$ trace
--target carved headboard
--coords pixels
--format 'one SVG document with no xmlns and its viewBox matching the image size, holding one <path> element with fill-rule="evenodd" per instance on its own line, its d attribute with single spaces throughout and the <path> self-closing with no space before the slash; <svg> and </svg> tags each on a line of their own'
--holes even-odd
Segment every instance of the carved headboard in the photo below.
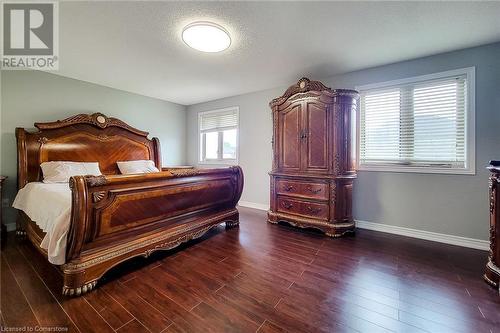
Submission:
<svg viewBox="0 0 500 333">
<path fill-rule="evenodd" d="M 148 159 L 154 161 L 155 165 L 161 170 L 161 163 L 160 146 L 158 138 L 147 139 L 148 133 L 134 128 L 116 118 L 107 117 L 100 113 L 89 114 L 80 114 L 66 119 L 53 122 L 33 124 L 39 130 L 31 133 L 23 128 L 16 128 L 18 163 L 18 189 L 22 188 L 26 183 L 41 180 L 41 172 L 40 163 L 48 161 L 62 161 L 99 162 L 100 171 L 105 175 L 120 174 L 115 162 L 120 161 Z"/>
</svg>

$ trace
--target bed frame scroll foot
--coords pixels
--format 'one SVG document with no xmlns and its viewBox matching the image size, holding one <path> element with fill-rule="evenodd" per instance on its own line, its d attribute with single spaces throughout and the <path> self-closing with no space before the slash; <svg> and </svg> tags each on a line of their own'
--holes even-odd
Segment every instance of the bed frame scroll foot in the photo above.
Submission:
<svg viewBox="0 0 500 333">
<path fill-rule="evenodd" d="M 68 297 L 76 296 L 80 296 L 84 294 L 93 290 L 97 283 L 97 280 L 83 284 L 81 287 L 72 288 L 65 286 L 63 286 L 62 294 L 65 296 L 70 296 Z"/>
<path fill-rule="evenodd" d="M 239 221 L 237 220 L 235 221 L 227 221 L 225 222 L 226 228 L 227 229 L 233 228 L 239 226 Z"/>
<path fill-rule="evenodd" d="M 17 238 L 21 240 L 23 240 L 27 238 L 26 226 L 26 222 L 23 218 L 23 215 L 19 213 L 18 214 L 16 221 L 16 229 L 15 233 Z"/>
<path fill-rule="evenodd" d="M 25 230 L 21 229 L 17 229 L 16 232 L 16 236 L 19 237 L 17 238 L 22 240 L 26 239 L 27 234 Z"/>
</svg>

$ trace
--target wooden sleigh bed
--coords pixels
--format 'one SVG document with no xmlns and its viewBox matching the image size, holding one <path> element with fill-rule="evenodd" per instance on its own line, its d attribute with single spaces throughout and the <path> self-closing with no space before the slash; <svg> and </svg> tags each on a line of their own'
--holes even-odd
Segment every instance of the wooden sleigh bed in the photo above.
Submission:
<svg viewBox="0 0 500 333">
<path fill-rule="evenodd" d="M 72 194 L 71 217 L 66 246 L 66 261 L 60 268 L 63 274 L 63 295 L 77 296 L 92 290 L 105 272 L 127 259 L 138 256 L 148 256 L 154 251 L 173 248 L 183 243 L 201 236 L 209 230 L 223 222 L 229 227 L 239 225 L 239 216 L 236 206 L 243 190 L 243 173 L 239 166 L 217 169 L 161 169 L 160 145 L 158 138 L 148 139 L 148 133 L 138 130 L 115 118 L 109 118 L 102 114 L 98 113 L 92 115 L 80 114 L 61 121 L 34 124 L 38 131 L 30 132 L 22 128 L 16 128 L 18 159 L 18 190 L 28 183 L 42 180 L 40 163 L 50 161 L 98 162 L 102 176 L 76 176 L 71 178 L 69 184 Z M 152 160 L 161 172 L 135 175 L 119 175 L 116 161 Z M 20 211 L 17 228 L 18 234 L 24 234 L 43 254 L 48 255 L 40 246 L 44 233 L 24 212 Z"/>
</svg>

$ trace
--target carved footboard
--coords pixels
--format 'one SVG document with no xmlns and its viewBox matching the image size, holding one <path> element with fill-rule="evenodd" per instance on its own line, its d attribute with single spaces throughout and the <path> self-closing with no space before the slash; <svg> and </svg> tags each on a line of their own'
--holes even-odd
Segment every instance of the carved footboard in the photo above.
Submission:
<svg viewBox="0 0 500 333">
<path fill-rule="evenodd" d="M 68 236 L 66 264 L 62 266 L 64 277 L 63 293 L 67 295 L 79 295 L 88 291 L 96 285 L 98 279 L 108 270 L 119 263 L 136 256 L 148 256 L 156 250 L 170 249 L 182 243 L 199 237 L 213 227 L 223 222 L 228 226 L 238 225 L 238 212 L 235 207 L 241 195 L 243 186 L 243 174 L 240 167 L 231 167 L 226 169 L 186 170 L 174 170 L 144 175 L 116 176 L 79 176 L 71 178 L 70 185 L 72 192 L 72 211 L 71 224 Z"/>
</svg>

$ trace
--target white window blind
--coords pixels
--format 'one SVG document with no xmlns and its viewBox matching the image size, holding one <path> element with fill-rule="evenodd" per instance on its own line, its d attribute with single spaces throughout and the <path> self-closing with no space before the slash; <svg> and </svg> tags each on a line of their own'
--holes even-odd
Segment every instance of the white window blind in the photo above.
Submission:
<svg viewBox="0 0 500 333">
<path fill-rule="evenodd" d="M 200 130 L 203 132 L 208 132 L 218 130 L 222 130 L 226 128 L 230 128 L 238 126 L 238 113 L 236 108 L 231 110 L 218 112 L 208 112 L 200 114 Z"/>
<path fill-rule="evenodd" d="M 230 108 L 199 113 L 199 162 L 210 164 L 235 164 L 238 160 L 238 125 L 239 107 L 232 107 Z"/>
<path fill-rule="evenodd" d="M 468 75 L 462 74 L 428 80 L 418 80 L 376 88 L 361 90 L 360 95 L 361 100 L 359 162 L 360 166 L 379 165 L 425 167 L 463 169 L 467 168 L 467 133 L 466 129 L 467 109 Z"/>
</svg>

